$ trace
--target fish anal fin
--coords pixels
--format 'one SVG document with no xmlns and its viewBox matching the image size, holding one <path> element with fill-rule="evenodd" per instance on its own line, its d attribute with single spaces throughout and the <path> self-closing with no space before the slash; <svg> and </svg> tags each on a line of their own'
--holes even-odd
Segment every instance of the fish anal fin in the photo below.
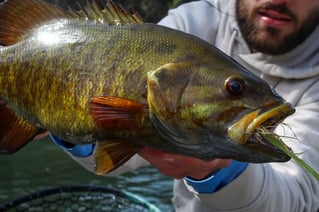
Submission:
<svg viewBox="0 0 319 212">
<path fill-rule="evenodd" d="M 22 118 L 18 116 L 15 112 L 8 108 L 4 100 L 0 98 L 0 154 L 10 154 L 15 152 L 21 148 L 30 141 L 38 134 L 41 133 L 41 130 L 27 122 Z"/>
<path fill-rule="evenodd" d="M 136 101 L 124 98 L 119 97 L 107 96 L 98 96 L 92 98 L 90 106 L 91 113 L 96 124 L 100 127 L 111 130 L 128 130 L 133 128 L 137 128 L 142 121 L 143 117 L 145 113 L 145 107 L 143 104 Z"/>
<path fill-rule="evenodd" d="M 130 142 L 119 140 L 112 140 L 108 141 L 104 141 L 98 142 L 97 141 L 94 154 L 95 166 L 95 173 L 99 175 L 104 175 L 119 167 L 120 166 L 130 159 L 133 155 L 137 153 L 140 148 L 136 145 Z"/>
<path fill-rule="evenodd" d="M 47 22 L 55 19 L 64 18 L 68 16 L 63 10 L 56 7 L 44 1 L 34 0 L 8 0 L 0 4 L 0 44 L 5 46 L 14 44 L 18 42 L 23 39 L 25 35 L 33 29 Z"/>
</svg>

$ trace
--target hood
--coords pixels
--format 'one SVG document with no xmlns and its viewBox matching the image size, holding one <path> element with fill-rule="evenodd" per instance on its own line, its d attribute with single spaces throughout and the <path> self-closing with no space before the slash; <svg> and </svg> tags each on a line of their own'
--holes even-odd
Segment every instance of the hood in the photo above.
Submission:
<svg viewBox="0 0 319 212">
<path fill-rule="evenodd" d="M 221 24 L 225 27 L 223 31 L 229 35 L 224 37 L 222 42 L 225 45 L 216 45 L 240 63 L 250 70 L 259 75 L 268 75 L 288 79 L 300 79 L 307 78 L 319 75 L 319 44 L 318 40 L 319 34 L 319 24 L 317 27 L 309 37 L 300 45 L 291 51 L 285 54 L 273 56 L 271 55 L 260 53 L 251 53 L 246 43 L 242 37 L 236 19 L 236 0 L 232 0 L 228 1 L 224 1 L 221 4 L 222 11 L 226 11 L 228 24 Z"/>
<path fill-rule="evenodd" d="M 318 25 L 314 32 L 300 45 L 291 51 L 285 54 L 274 56 L 264 54 L 260 53 L 248 54 L 239 54 L 238 57 L 248 65 L 251 67 L 253 67 L 263 74 L 278 77 L 289 79 L 299 79 L 311 77 L 319 75 L 319 44 L 318 40 L 319 34 L 319 27 Z"/>
</svg>

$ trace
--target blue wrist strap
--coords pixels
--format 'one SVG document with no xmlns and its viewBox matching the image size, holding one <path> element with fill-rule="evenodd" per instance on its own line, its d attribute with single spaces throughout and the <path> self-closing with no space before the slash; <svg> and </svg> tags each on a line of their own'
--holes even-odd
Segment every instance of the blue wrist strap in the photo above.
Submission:
<svg viewBox="0 0 319 212">
<path fill-rule="evenodd" d="M 212 193 L 217 191 L 225 186 L 231 182 L 247 168 L 248 164 L 247 162 L 241 162 L 233 160 L 230 166 L 227 167 L 219 170 L 216 174 L 209 176 L 209 177 L 202 180 L 195 180 L 188 177 L 185 177 L 184 179 L 188 185 L 192 186 L 197 193 Z"/>
<path fill-rule="evenodd" d="M 64 150 L 69 152 L 73 155 L 77 157 L 85 157 L 90 156 L 93 152 L 94 148 L 94 144 L 92 144 L 78 145 L 66 142 L 59 138 L 51 134 L 49 134 L 54 143 L 60 147 Z"/>
</svg>

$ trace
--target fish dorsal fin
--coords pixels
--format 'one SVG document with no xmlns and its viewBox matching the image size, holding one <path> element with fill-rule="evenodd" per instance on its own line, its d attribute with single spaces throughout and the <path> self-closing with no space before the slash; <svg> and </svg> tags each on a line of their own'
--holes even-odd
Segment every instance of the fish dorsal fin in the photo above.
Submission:
<svg viewBox="0 0 319 212">
<path fill-rule="evenodd" d="M 136 24 L 140 24 L 144 22 L 137 12 L 131 14 L 126 11 L 123 7 L 115 5 L 111 0 L 101 8 L 94 0 L 92 3 L 87 3 L 87 6 L 83 7 L 78 11 L 69 8 L 69 10 L 65 11 L 47 2 L 38 0 L 8 0 L 0 4 L 0 45 L 6 46 L 14 44 L 20 41 L 33 29 L 53 20 L 62 18 L 73 19 L 79 19 L 95 21 L 98 23 L 105 23 L 109 25 L 123 25 L 135 23 Z"/>
<path fill-rule="evenodd" d="M 42 24 L 55 19 L 63 18 L 67 18 L 68 16 L 64 11 L 46 2 L 37 0 L 8 0 L 0 4 L 0 44 L 5 46 L 14 44 L 22 40 L 24 36 L 31 30 Z"/>
<path fill-rule="evenodd" d="M 140 24 L 144 22 L 140 16 L 136 11 L 131 14 L 119 4 L 118 6 L 110 0 L 106 3 L 103 3 L 103 8 L 102 8 L 93 0 L 92 3 L 87 3 L 87 6 L 83 7 L 80 6 L 81 9 L 78 11 L 72 10 L 74 9 L 69 8 L 69 13 L 72 18 L 74 18 L 90 20 L 96 21 L 100 23 L 106 23 L 110 25 L 119 25 L 119 26 L 133 23 Z"/>
<path fill-rule="evenodd" d="M 0 97 L 0 150 L 0 154 L 7 154 L 14 153 L 34 138 L 38 134 L 42 131 L 41 130 L 32 125 L 19 116 L 13 111 L 7 107 L 7 103 L 2 99 Z"/>
</svg>

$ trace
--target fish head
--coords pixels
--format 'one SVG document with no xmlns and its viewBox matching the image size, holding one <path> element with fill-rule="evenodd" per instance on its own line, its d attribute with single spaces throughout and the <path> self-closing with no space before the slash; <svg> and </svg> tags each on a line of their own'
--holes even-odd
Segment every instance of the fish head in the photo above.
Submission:
<svg viewBox="0 0 319 212">
<path fill-rule="evenodd" d="M 167 143 L 162 145 L 172 146 L 172 151 L 179 153 L 193 156 L 207 161 L 216 158 L 225 158 L 257 163 L 266 162 L 282 162 L 287 161 L 291 158 L 263 138 L 260 133 L 267 133 L 275 135 L 272 131 L 288 116 L 294 112 L 294 108 L 276 93 L 274 89 L 263 80 L 245 69 L 235 62 L 226 63 L 222 62 L 212 65 L 177 63 L 168 64 L 148 73 L 148 99 L 151 120 L 161 136 Z"/>
</svg>

